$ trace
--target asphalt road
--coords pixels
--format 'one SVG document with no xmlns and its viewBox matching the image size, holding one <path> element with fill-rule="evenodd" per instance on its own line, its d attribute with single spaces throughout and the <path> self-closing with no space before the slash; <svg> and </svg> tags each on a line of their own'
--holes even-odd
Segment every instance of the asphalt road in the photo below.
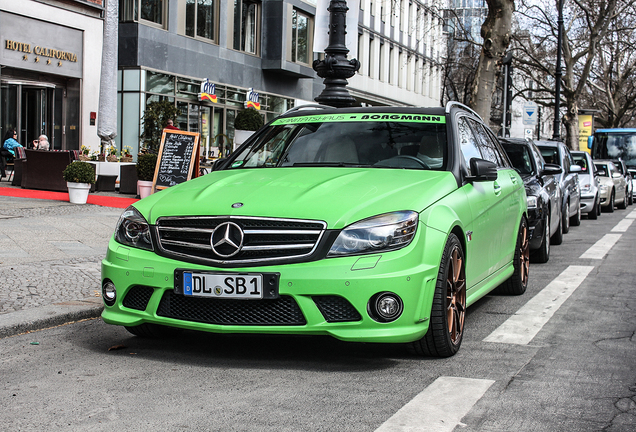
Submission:
<svg viewBox="0 0 636 432">
<path fill-rule="evenodd" d="M 0 429 L 11 431 L 376 431 L 636 431 L 636 273 L 634 245 L 636 240 L 635 206 L 573 227 L 561 246 L 554 246 L 548 264 L 532 264 L 528 293 L 518 297 L 489 295 L 468 310 L 466 330 L 461 351 L 449 360 L 413 357 L 400 345 L 359 344 L 345 343 L 324 337 L 238 336 L 185 332 L 175 339 L 152 340 L 133 337 L 123 328 L 106 325 L 99 319 L 91 319 L 0 339 Z M 15 312 L 0 313 L 0 322 Z"/>
</svg>

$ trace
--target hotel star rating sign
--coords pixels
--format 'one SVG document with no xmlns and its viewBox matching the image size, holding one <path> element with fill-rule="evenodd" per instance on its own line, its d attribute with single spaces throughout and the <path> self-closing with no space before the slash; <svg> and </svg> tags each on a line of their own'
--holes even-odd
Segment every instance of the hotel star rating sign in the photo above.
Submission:
<svg viewBox="0 0 636 432">
<path fill-rule="evenodd" d="M 537 124 L 537 114 L 538 108 L 536 103 L 532 102 L 526 102 L 523 107 L 523 125 L 534 126 Z"/>
</svg>

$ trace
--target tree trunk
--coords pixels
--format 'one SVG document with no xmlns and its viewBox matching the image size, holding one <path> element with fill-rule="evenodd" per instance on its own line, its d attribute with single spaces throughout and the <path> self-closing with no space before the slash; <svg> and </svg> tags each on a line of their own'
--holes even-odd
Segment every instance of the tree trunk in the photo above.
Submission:
<svg viewBox="0 0 636 432">
<path fill-rule="evenodd" d="M 501 60 L 509 46 L 512 16 L 515 9 L 514 0 L 487 0 L 489 10 L 488 15 L 481 28 L 481 34 L 484 40 L 479 62 L 473 82 L 470 106 L 483 118 L 485 122 L 489 123 L 493 94 L 496 87 L 495 83 L 501 66 Z"/>
</svg>

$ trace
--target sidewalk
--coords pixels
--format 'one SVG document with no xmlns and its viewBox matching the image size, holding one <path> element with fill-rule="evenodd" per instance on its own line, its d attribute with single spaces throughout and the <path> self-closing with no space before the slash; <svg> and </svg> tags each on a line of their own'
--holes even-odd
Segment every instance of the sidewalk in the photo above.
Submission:
<svg viewBox="0 0 636 432">
<path fill-rule="evenodd" d="M 93 204 L 77 205 L 68 203 L 68 194 L 22 189 L 0 181 L 0 338 L 84 319 L 98 317 L 102 309 L 100 279 L 101 263 L 118 219 L 123 209 L 136 200 L 134 196 L 105 192 L 91 194 Z"/>
</svg>

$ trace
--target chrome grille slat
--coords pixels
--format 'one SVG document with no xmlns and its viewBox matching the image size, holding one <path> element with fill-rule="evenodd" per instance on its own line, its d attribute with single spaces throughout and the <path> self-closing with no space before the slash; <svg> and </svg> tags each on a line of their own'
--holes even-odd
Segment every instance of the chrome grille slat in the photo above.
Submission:
<svg viewBox="0 0 636 432">
<path fill-rule="evenodd" d="M 282 260 L 298 260 L 310 255 L 315 251 L 326 229 L 326 223 L 321 221 L 248 217 L 221 216 L 217 217 L 171 217 L 159 218 L 154 228 L 158 240 L 159 252 L 163 255 L 184 261 L 230 266 L 265 263 Z M 216 227 L 227 222 L 239 225 L 244 235 L 241 251 L 233 256 L 217 255 L 216 248 L 212 248 L 210 240 Z"/>
</svg>

